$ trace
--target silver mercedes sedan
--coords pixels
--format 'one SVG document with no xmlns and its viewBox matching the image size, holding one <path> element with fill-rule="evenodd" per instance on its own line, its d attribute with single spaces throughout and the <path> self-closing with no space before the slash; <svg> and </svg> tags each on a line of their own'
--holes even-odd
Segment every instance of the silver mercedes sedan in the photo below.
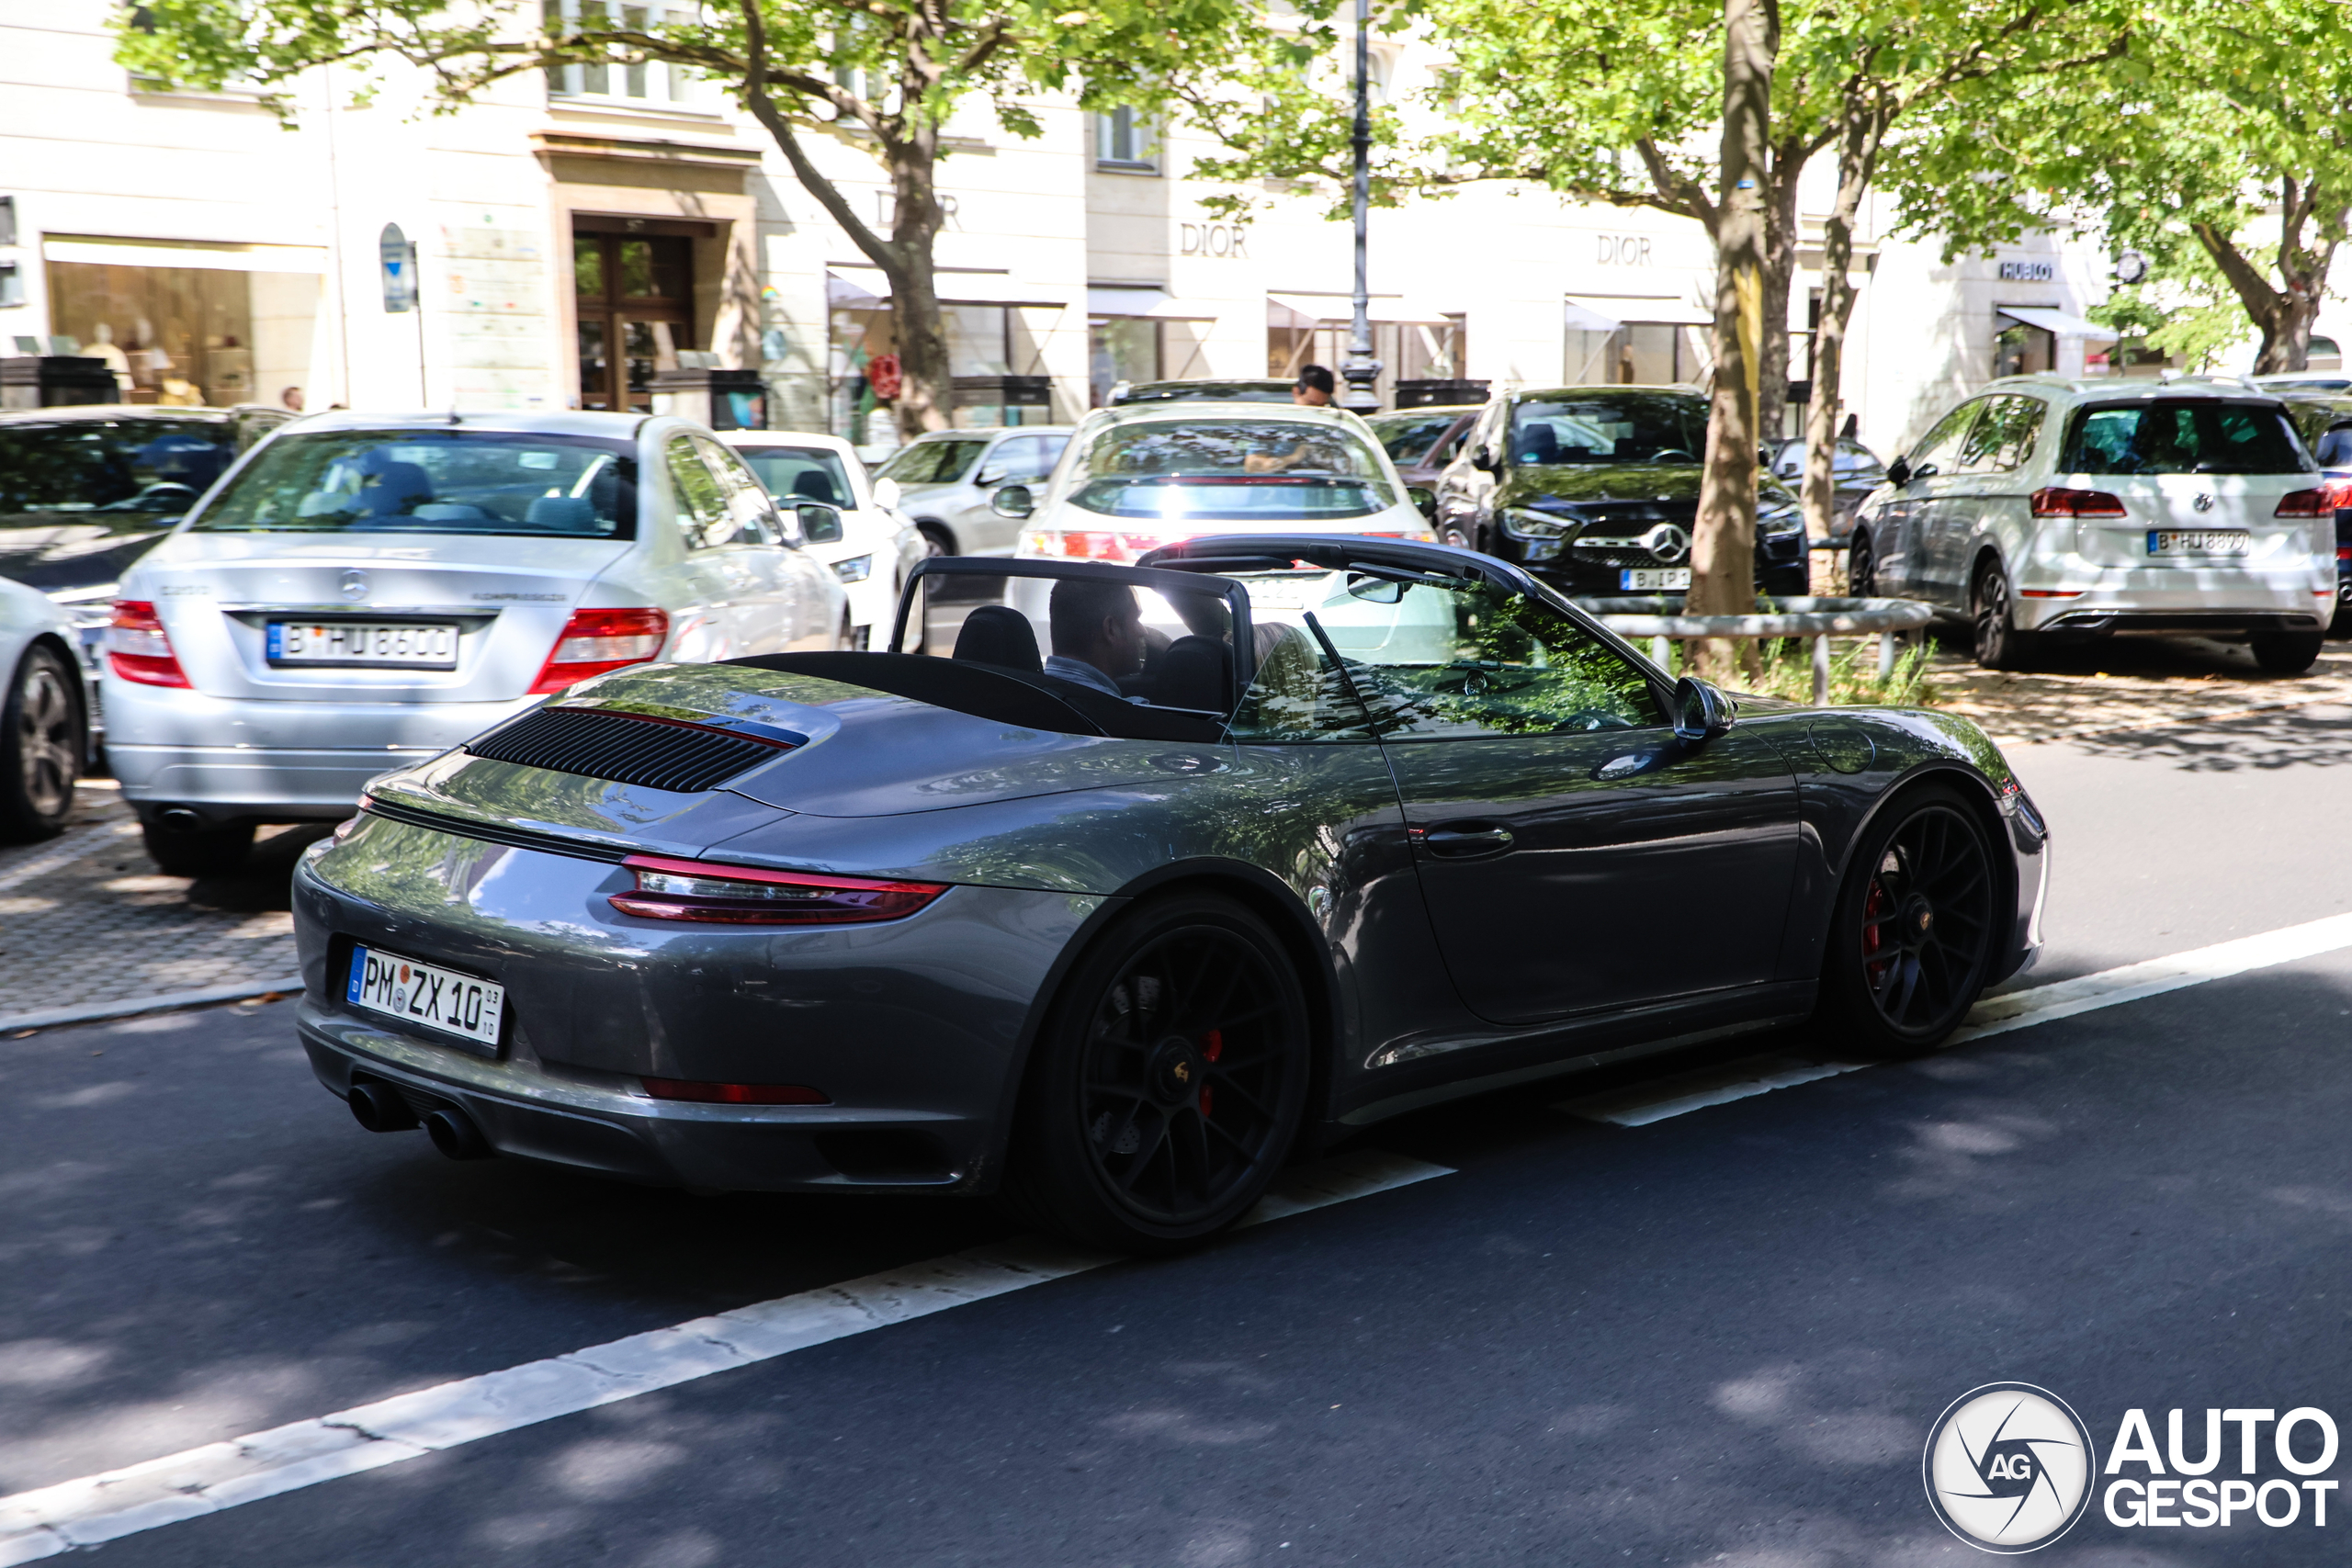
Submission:
<svg viewBox="0 0 2352 1568">
<path fill-rule="evenodd" d="M 650 660 L 694 662 L 847 646 L 849 624 L 842 583 L 803 547 L 808 525 L 839 526 L 831 506 L 778 507 L 740 457 L 702 427 L 680 419 L 605 413 L 383 415 L 340 412 L 295 422 L 253 448 L 121 581 L 103 673 L 109 763 L 141 820 L 150 854 L 165 872 L 197 876 L 243 858 L 258 823 L 346 818 L 369 777 L 435 756 L 582 679 Z"/>
</svg>

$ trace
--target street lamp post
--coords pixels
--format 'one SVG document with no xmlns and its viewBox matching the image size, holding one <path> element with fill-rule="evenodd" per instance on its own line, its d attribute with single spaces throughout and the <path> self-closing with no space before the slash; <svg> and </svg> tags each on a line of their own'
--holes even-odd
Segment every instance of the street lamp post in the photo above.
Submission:
<svg viewBox="0 0 2352 1568">
<path fill-rule="evenodd" d="M 1356 25 L 1352 153 L 1353 287 L 1351 325 L 1348 356 L 1340 372 L 1347 384 L 1341 405 L 1363 415 L 1378 411 L 1380 401 L 1374 386 L 1383 366 L 1374 358 L 1368 302 L 1367 243 L 1371 132 L 1369 94 L 1369 53 L 1370 0 L 1355 0 Z"/>
</svg>

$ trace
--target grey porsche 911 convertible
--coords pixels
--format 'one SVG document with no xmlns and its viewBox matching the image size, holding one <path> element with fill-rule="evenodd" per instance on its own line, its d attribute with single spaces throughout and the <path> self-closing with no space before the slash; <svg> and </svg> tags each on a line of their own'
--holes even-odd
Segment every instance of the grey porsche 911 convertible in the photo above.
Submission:
<svg viewBox="0 0 2352 1568">
<path fill-rule="evenodd" d="M 1924 711 L 1803 707 L 1673 680 L 1516 567 L 1455 548 L 1363 536 L 1203 537 L 1125 565 L 954 558 L 926 561 L 909 584 L 890 647 L 950 650 L 775 654 L 709 665 L 645 665 L 594 679 L 434 760 L 376 781 L 356 817 L 302 858 L 293 891 L 305 983 L 299 1029 L 317 1074 L 371 1131 L 424 1128 L 453 1157 L 503 1155 L 693 1189 L 1001 1192 L 1036 1222 L 1094 1247 L 1148 1251 L 1196 1241 L 1242 1216 L 1285 1157 L 1413 1107 L 1809 1018 L 1840 1055 L 1891 1058 L 1937 1046 L 1980 994 L 2034 956 L 2048 862 L 2046 827 L 1997 750 L 1967 720 Z"/>
</svg>

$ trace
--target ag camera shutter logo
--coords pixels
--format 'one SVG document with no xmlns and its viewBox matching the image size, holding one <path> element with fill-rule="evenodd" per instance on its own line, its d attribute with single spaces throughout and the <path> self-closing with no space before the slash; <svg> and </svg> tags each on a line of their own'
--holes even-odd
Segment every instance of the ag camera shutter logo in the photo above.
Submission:
<svg viewBox="0 0 2352 1568">
<path fill-rule="evenodd" d="M 1973 1388 L 1948 1407 L 1930 1430 L 1922 1461 L 1927 1496 L 1939 1519 L 1962 1540 L 1986 1552 L 2018 1555 L 2047 1546 L 2066 1533 L 2087 1509 L 2096 1471 L 2096 1456 L 2087 1428 L 2064 1400 L 2034 1385 L 2005 1382 Z"/>
</svg>

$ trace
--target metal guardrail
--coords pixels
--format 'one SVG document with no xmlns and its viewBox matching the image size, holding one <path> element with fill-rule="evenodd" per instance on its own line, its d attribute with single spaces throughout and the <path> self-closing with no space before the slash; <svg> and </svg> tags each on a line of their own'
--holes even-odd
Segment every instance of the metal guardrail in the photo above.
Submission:
<svg viewBox="0 0 2352 1568">
<path fill-rule="evenodd" d="M 1879 635 L 1879 672 L 1882 678 L 1893 672 L 1896 633 L 1924 626 L 1934 617 L 1929 605 L 1914 601 L 1876 598 L 1796 597 L 1758 600 L 1770 610 L 1747 615 L 1706 616 L 1681 614 L 1679 596 L 1581 597 L 1574 602 L 1623 637 L 1650 638 L 1654 660 L 1666 664 L 1669 642 L 1707 638 L 1758 639 L 1804 637 L 1810 641 L 1814 703 L 1828 700 L 1830 636 Z"/>
</svg>

